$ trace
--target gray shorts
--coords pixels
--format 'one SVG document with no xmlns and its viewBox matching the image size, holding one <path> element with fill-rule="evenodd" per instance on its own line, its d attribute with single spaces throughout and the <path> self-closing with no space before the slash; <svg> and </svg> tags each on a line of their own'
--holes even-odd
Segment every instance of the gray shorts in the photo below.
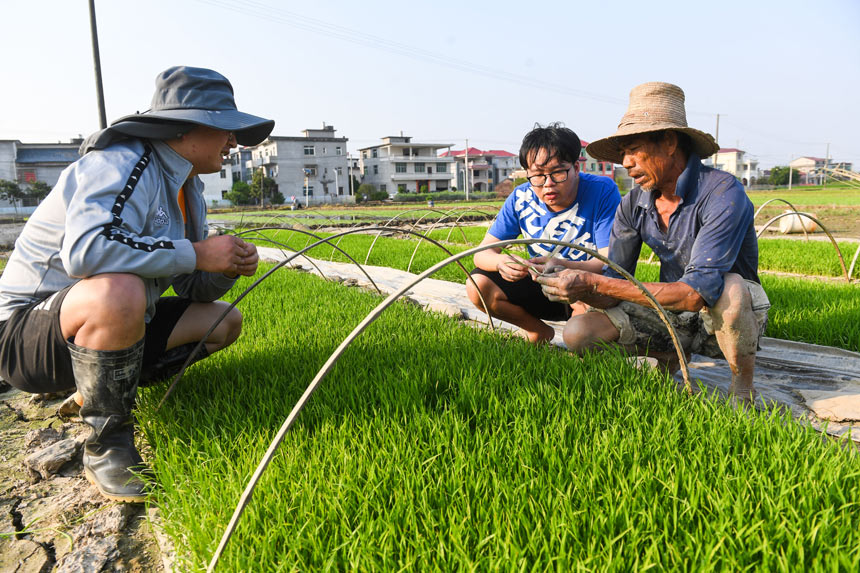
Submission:
<svg viewBox="0 0 860 573">
<path fill-rule="evenodd" d="M 674 351 L 674 345 L 670 335 L 659 315 L 652 307 L 624 301 L 614 307 L 606 309 L 590 308 L 589 312 L 603 312 L 620 332 L 618 343 L 627 346 L 634 346 L 656 352 Z M 684 351 L 717 358 L 724 357 L 714 334 L 713 322 L 708 307 L 703 307 L 699 312 L 677 312 L 667 311 L 670 320 L 677 333 Z M 765 292 L 759 283 L 746 280 L 752 303 L 752 308 L 759 330 L 758 335 L 759 341 L 767 326 L 767 312 L 771 305 Z"/>
</svg>

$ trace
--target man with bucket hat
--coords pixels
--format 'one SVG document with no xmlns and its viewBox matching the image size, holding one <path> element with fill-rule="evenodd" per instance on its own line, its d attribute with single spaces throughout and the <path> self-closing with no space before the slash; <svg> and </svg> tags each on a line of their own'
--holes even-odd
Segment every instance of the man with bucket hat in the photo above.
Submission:
<svg viewBox="0 0 860 573">
<path fill-rule="evenodd" d="M 645 285 L 671 315 L 685 352 L 724 357 L 732 370 L 731 392 L 735 398 L 751 403 L 755 397 L 753 377 L 758 342 L 765 329 L 769 303 L 758 277 L 758 247 L 753 221 L 753 207 L 741 184 L 731 174 L 704 166 L 700 160 L 720 149 L 711 135 L 687 126 L 683 91 L 676 85 L 654 81 L 632 88 L 628 108 L 614 135 L 592 142 L 586 150 L 595 158 L 622 164 L 637 185 L 623 198 L 616 215 L 610 239 L 609 259 L 634 274 L 642 244 L 647 244 L 660 260 L 660 282 Z M 573 352 L 599 348 L 608 343 L 620 344 L 627 349 L 654 356 L 672 371 L 678 366 L 669 334 L 639 289 L 608 268 L 603 275 L 575 270 L 566 270 L 537 279 L 548 299 L 569 302 L 580 300 L 592 306 L 592 311 L 571 320 L 564 330 L 564 341 Z"/>
<path fill-rule="evenodd" d="M 133 502 L 144 500 L 144 483 L 135 475 L 142 470 L 142 460 L 134 445 L 132 409 L 138 387 L 174 375 L 227 304 L 217 300 L 231 288 L 239 275 L 254 275 L 259 261 L 255 246 L 230 235 L 208 237 L 203 186 L 197 175 L 218 172 L 228 151 L 238 143 L 252 146 L 267 138 L 275 122 L 237 111 L 230 82 L 214 70 L 175 66 L 158 75 L 150 110 L 121 118 L 109 127 L 90 136 L 81 147 L 82 158 L 63 171 L 56 186 L 27 221 L 0 280 L 0 376 L 17 389 L 41 393 L 75 389 L 82 419 L 93 429 L 85 444 L 83 462 L 87 478 L 109 499 Z M 242 315 L 234 308 L 206 341 L 196 361 L 233 343 L 240 334 Z M 177 297 L 160 297 L 172 285 Z"/>
</svg>

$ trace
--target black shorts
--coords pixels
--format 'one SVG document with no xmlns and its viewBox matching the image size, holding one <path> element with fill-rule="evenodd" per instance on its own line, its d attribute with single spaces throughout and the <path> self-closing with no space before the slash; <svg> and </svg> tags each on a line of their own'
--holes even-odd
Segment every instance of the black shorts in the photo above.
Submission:
<svg viewBox="0 0 860 573">
<path fill-rule="evenodd" d="M 551 301 L 544 296 L 540 284 L 534 281 L 530 276 L 514 282 L 507 281 L 496 271 L 486 271 L 482 269 L 476 268 L 471 271 L 471 275 L 481 275 L 488 278 L 501 289 L 510 303 L 521 307 L 533 316 L 543 320 L 559 321 L 566 320 L 571 317 L 571 308 L 569 304 Z"/>
<path fill-rule="evenodd" d="M 0 376 L 14 387 L 27 392 L 40 393 L 57 392 L 74 388 L 75 384 L 67 341 L 63 338 L 60 323 L 60 308 L 70 286 L 39 302 L 15 310 L 6 322 L 0 324 Z M 165 352 L 168 339 L 175 326 L 190 304 L 190 300 L 177 297 L 163 297 L 157 301 L 155 314 L 145 329 L 144 364 L 152 363 Z"/>
</svg>

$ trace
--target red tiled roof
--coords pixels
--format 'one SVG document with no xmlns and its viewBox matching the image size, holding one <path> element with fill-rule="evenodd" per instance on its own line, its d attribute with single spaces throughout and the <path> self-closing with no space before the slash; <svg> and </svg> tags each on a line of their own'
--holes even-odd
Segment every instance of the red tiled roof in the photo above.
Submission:
<svg viewBox="0 0 860 573">
<path fill-rule="evenodd" d="M 507 157 L 516 156 L 509 152 L 501 150 L 494 150 L 484 151 L 474 147 L 469 147 L 468 152 L 469 156 L 478 156 L 489 155 Z M 451 151 L 442 153 L 439 157 L 457 157 L 465 155 L 465 150 L 453 150 Z"/>
</svg>

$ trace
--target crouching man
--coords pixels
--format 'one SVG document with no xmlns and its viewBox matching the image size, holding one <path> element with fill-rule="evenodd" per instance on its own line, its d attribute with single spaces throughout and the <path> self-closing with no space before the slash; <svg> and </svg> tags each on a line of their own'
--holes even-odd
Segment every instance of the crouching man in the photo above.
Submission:
<svg viewBox="0 0 860 573">
<path fill-rule="evenodd" d="M 39 393 L 77 389 L 81 418 L 92 428 L 82 457 L 86 476 L 109 499 L 131 502 L 144 500 L 143 482 L 134 474 L 142 469 L 142 460 L 134 445 L 132 409 L 138 387 L 175 374 L 227 304 L 216 300 L 232 287 L 238 275 L 254 275 L 259 261 L 255 246 L 233 236 L 208 237 L 201 174 L 219 172 L 224 157 L 235 144 L 254 145 L 267 138 L 275 122 L 237 111 L 230 82 L 217 72 L 203 68 L 173 67 L 158 75 L 150 111 L 127 116 L 89 137 L 80 148 L 83 157 L 68 167 L 24 227 L 0 281 L 0 376 L 20 390 Z M 198 360 L 233 343 L 240 334 L 242 315 L 234 308 L 208 339 Z M 172 285 L 179 297 L 160 297 Z"/>
<path fill-rule="evenodd" d="M 610 178 L 578 172 L 581 141 L 573 131 L 558 124 L 552 124 L 546 127 L 536 127 L 524 137 L 519 154 L 520 163 L 527 171 L 528 181 L 514 189 L 504 204 L 481 245 L 518 237 L 564 241 L 607 254 L 611 227 L 621 197 L 616 184 Z M 520 327 L 528 340 L 534 343 L 551 341 L 555 332 L 544 320 L 568 320 L 573 312 L 571 305 L 548 300 L 530 274 L 544 269 L 557 245 L 537 243 L 528 246 L 529 261 L 503 253 L 497 248 L 480 251 L 474 258 L 476 268 L 471 273 L 492 315 Z M 551 265 L 600 273 L 604 264 L 582 251 L 565 247 L 556 253 Z M 466 293 L 477 308 L 484 310 L 478 291 L 469 279 Z"/>
<path fill-rule="evenodd" d="M 613 226 L 608 258 L 633 274 L 644 241 L 660 259 L 660 283 L 646 283 L 647 288 L 671 315 L 685 351 L 725 357 L 732 371 L 731 393 L 749 403 L 755 398 L 753 378 L 757 345 L 766 325 L 769 302 L 757 276 L 758 250 L 753 221 L 753 207 L 740 184 L 732 175 L 703 165 L 701 159 L 718 151 L 718 145 L 709 134 L 687 127 L 683 91 L 674 85 L 652 81 L 631 90 L 629 107 L 614 135 L 591 143 L 587 151 L 596 158 L 623 164 L 637 186 L 623 198 Z M 567 270 L 537 279 L 549 299 L 567 303 L 582 301 L 597 308 L 568 322 L 563 339 L 572 351 L 600 348 L 604 343 L 617 343 L 631 351 L 656 357 L 673 370 L 677 369 L 672 342 L 662 322 L 637 287 L 608 268 L 603 275 L 577 270 Z"/>
</svg>

